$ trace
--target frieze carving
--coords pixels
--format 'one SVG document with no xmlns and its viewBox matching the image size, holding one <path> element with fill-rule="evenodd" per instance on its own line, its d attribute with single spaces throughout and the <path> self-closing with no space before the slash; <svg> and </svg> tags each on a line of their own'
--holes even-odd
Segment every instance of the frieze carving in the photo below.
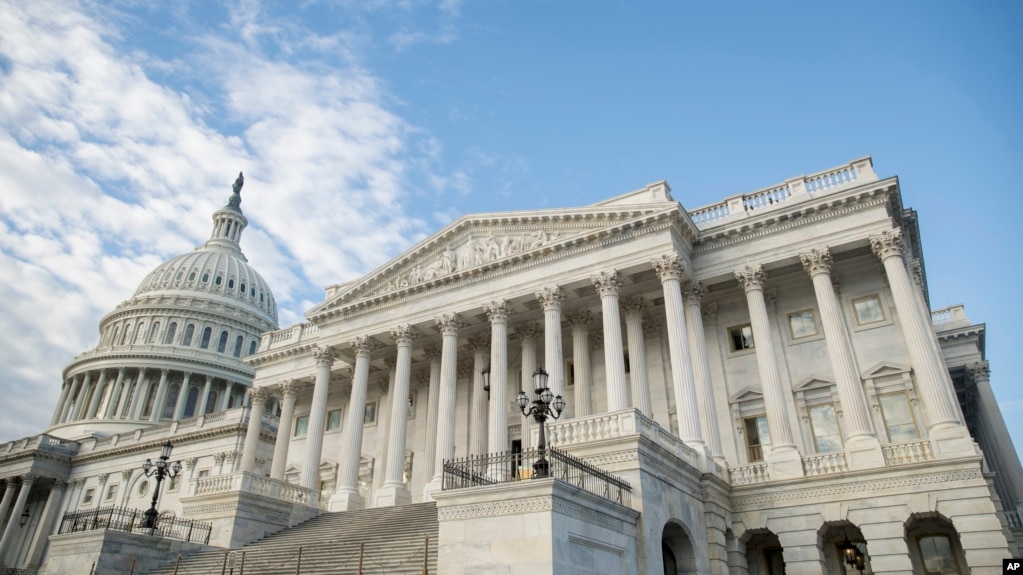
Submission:
<svg viewBox="0 0 1023 575">
<path fill-rule="evenodd" d="M 832 266 L 833 262 L 829 247 L 826 246 L 821 248 L 815 248 L 806 253 L 800 254 L 800 260 L 805 271 L 812 277 L 819 274 L 829 274 Z"/>
<path fill-rule="evenodd" d="M 535 512 L 550 511 L 553 507 L 553 498 L 549 496 L 536 497 L 495 502 L 487 502 L 438 508 L 439 521 L 487 517 L 503 515 L 512 515 Z"/>
<path fill-rule="evenodd" d="M 613 269 L 608 272 L 601 272 L 596 275 L 590 277 L 591 281 L 598 294 L 602 297 L 609 295 L 618 295 L 623 284 L 620 280 L 620 276 L 617 270 Z"/>
<path fill-rule="evenodd" d="M 751 266 L 747 265 L 744 269 L 735 271 L 734 276 L 746 293 L 753 290 L 762 290 L 767 277 L 763 269 L 761 264 L 755 264 Z"/>
<path fill-rule="evenodd" d="M 553 286 L 542 289 L 534 294 L 545 312 L 549 309 L 555 309 L 560 310 L 561 304 L 565 301 L 566 297 L 560 286 Z"/>
<path fill-rule="evenodd" d="M 903 247 L 901 229 L 896 228 L 890 231 L 886 231 L 879 235 L 874 236 L 870 236 L 869 240 L 873 251 L 877 256 L 883 260 L 895 256 L 901 257 Z"/>
<path fill-rule="evenodd" d="M 189 457 L 183 460 L 186 470 L 190 470 L 193 469 L 197 461 L 198 457 L 194 456 L 193 457 Z"/>
</svg>

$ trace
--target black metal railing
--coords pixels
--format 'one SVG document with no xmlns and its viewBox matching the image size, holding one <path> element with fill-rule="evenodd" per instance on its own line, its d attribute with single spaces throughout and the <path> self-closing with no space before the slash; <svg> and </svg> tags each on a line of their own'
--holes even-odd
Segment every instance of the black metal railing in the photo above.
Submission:
<svg viewBox="0 0 1023 575">
<path fill-rule="evenodd" d="M 3 568 L 3 575 L 25 575 L 27 570 L 23 568 Z"/>
<path fill-rule="evenodd" d="M 532 449 L 521 452 L 506 452 L 448 460 L 443 463 L 443 490 L 459 489 L 535 479 L 537 475 L 537 463 L 541 458 L 538 450 Z M 546 464 L 546 476 L 561 480 L 581 488 L 589 492 L 624 505 L 629 505 L 631 500 L 631 486 L 624 480 L 555 448 L 546 448 L 543 453 Z"/>
<path fill-rule="evenodd" d="M 208 544 L 212 528 L 211 524 L 192 520 L 158 516 L 152 526 L 147 525 L 144 511 L 119 507 L 108 507 L 92 510 L 68 512 L 63 515 L 58 534 L 97 530 L 109 530 L 150 535 L 189 542 Z"/>
</svg>

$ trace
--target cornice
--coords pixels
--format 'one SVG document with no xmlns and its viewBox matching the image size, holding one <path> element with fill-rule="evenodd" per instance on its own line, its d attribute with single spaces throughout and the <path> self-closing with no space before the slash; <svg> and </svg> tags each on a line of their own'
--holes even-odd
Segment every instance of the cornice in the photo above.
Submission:
<svg viewBox="0 0 1023 575">
<path fill-rule="evenodd" d="M 111 449 L 91 452 L 87 454 L 79 454 L 71 458 L 74 464 L 82 464 L 113 457 L 121 456 L 158 450 L 167 437 L 161 436 L 149 441 L 138 441 L 122 447 L 118 445 Z M 223 426 L 206 428 L 187 433 L 174 434 L 174 441 L 176 447 L 182 444 L 235 434 L 244 436 L 247 431 L 247 423 L 231 423 Z M 272 442 L 276 436 L 267 433 L 261 429 L 260 435 L 261 439 Z"/>
<path fill-rule="evenodd" d="M 245 358 L 245 363 L 254 368 L 270 363 L 297 356 L 306 356 L 311 357 L 311 355 L 319 345 L 315 340 L 311 342 L 304 342 L 298 345 L 279 348 L 264 352 L 257 352 L 257 354 Z"/>
<path fill-rule="evenodd" d="M 258 336 L 262 332 L 275 329 L 277 325 L 238 307 L 231 307 L 218 303 L 211 305 L 203 300 L 190 297 L 190 301 L 170 305 L 163 303 L 147 305 L 136 305 L 120 307 L 106 314 L 100 321 L 99 326 L 101 332 L 111 323 L 139 317 L 154 317 L 158 316 L 191 318 L 198 320 L 214 320 L 220 323 L 248 329 Z"/>
<path fill-rule="evenodd" d="M 175 347 L 153 344 L 143 344 L 123 347 L 136 349 L 98 348 L 79 355 L 66 365 L 63 371 L 63 379 L 79 372 L 89 370 L 89 364 L 109 361 L 130 363 L 122 367 L 137 367 L 178 369 L 182 371 L 201 372 L 203 367 L 212 372 L 226 372 L 238 375 L 239 379 L 247 379 L 251 381 L 255 375 L 255 370 L 239 358 L 229 356 L 219 357 L 202 357 L 175 355 L 168 352 Z M 147 362 L 166 365 L 151 366 L 141 364 Z M 150 349 L 154 347 L 165 348 L 169 351 Z M 96 367 L 90 369 L 103 369 L 103 367 Z M 121 366 L 113 366 L 106 369 L 116 368 Z M 137 348 L 151 348 L 146 350 Z"/>
<path fill-rule="evenodd" d="M 871 183 L 869 188 L 855 188 L 835 195 L 812 198 L 803 201 L 783 204 L 788 209 L 777 209 L 766 213 L 761 216 L 727 224 L 703 232 L 702 236 L 694 245 L 694 254 L 700 254 L 756 239 L 772 234 L 835 218 L 866 208 L 882 205 L 890 201 L 890 197 L 897 194 L 897 183 L 894 179 L 878 183 Z"/>
</svg>

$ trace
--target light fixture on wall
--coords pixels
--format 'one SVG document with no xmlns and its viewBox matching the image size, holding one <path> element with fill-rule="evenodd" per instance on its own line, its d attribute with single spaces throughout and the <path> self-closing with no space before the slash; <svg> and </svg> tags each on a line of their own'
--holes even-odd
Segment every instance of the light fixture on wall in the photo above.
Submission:
<svg viewBox="0 0 1023 575">
<path fill-rule="evenodd" d="M 553 392 L 547 387 L 548 373 L 540 366 L 533 375 L 535 393 L 539 397 L 531 402 L 524 391 L 520 391 L 516 398 L 516 402 L 524 416 L 533 416 L 539 427 L 538 459 L 533 466 L 534 471 L 533 478 L 549 477 L 549 464 L 545 457 L 546 444 L 545 429 L 545 423 L 548 417 L 557 420 L 565 408 L 565 402 L 561 395 L 554 396 Z"/>
<path fill-rule="evenodd" d="M 30 515 L 28 509 L 25 509 L 21 514 L 18 520 L 19 527 L 24 527 L 28 522 Z"/>
<path fill-rule="evenodd" d="M 490 378 L 491 368 L 489 364 L 482 369 L 481 373 L 484 391 L 486 391 L 488 399 L 490 398 L 490 391 L 491 389 L 489 380 Z"/>
</svg>

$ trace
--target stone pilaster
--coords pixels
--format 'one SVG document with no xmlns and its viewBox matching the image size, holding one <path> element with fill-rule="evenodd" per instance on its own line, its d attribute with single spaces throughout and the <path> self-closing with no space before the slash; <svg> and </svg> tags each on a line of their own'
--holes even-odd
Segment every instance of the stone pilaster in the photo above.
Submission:
<svg viewBox="0 0 1023 575">
<path fill-rule="evenodd" d="M 376 500 L 377 506 L 405 505 L 411 502 L 411 496 L 403 481 L 407 422 L 408 400 L 411 382 L 412 345 L 419 333 L 410 325 L 399 325 L 391 331 L 391 336 L 397 346 L 397 354 L 389 426 L 385 479 Z"/>
<path fill-rule="evenodd" d="M 244 472 L 255 472 L 256 452 L 258 448 L 262 417 L 269 392 L 265 387 L 250 388 L 249 393 L 250 398 L 249 419 L 241 460 L 240 470 Z"/>
<path fill-rule="evenodd" d="M 625 380 L 624 352 L 619 305 L 619 293 L 622 286 L 617 269 L 591 277 L 591 281 L 601 299 L 604 336 L 604 347 L 607 401 L 608 412 L 615 412 L 629 407 L 627 384 Z"/>
<path fill-rule="evenodd" d="M 781 380 L 771 334 L 764 292 L 764 283 L 767 277 L 759 263 L 734 272 L 735 277 L 746 294 L 760 381 L 763 393 L 770 435 L 771 451 L 766 458 L 771 467 L 771 479 L 780 479 L 802 476 L 801 457 L 793 440 L 785 398 L 787 391 Z"/>
<path fill-rule="evenodd" d="M 483 306 L 491 325 L 490 389 L 488 442 L 487 451 L 493 453 L 508 451 L 510 447 L 508 436 L 508 348 L 508 318 L 511 313 L 507 301 L 498 299 Z M 503 478 L 507 469 L 503 466 L 497 466 L 494 470 Z"/>
<path fill-rule="evenodd" d="M 661 282 L 664 298 L 672 376 L 680 438 L 691 446 L 702 452 L 704 447 L 692 365 L 689 353 L 688 337 L 681 293 L 682 259 L 677 253 L 671 253 L 650 261 Z"/>
<path fill-rule="evenodd" d="M 652 406 L 649 388 L 649 383 L 643 325 L 643 311 L 646 305 L 640 296 L 629 298 L 622 298 L 621 307 L 625 315 L 630 367 L 630 380 L 632 395 L 632 405 L 648 417 L 652 417 Z"/>
<path fill-rule="evenodd" d="M 440 385 L 438 404 L 438 416 L 437 441 L 435 454 L 434 475 L 431 481 L 424 489 L 424 500 L 432 502 L 431 492 L 441 490 L 444 460 L 454 458 L 454 434 L 457 369 L 458 336 L 462 323 L 461 315 L 454 313 L 443 315 L 435 320 L 442 337 Z"/>
<path fill-rule="evenodd" d="M 564 395 L 563 352 L 562 344 L 561 309 L 565 296 L 560 286 L 552 286 L 535 293 L 544 311 L 545 355 L 545 369 L 548 374 L 548 386 L 555 395 Z"/>
<path fill-rule="evenodd" d="M 305 488 L 319 491 L 320 464 L 321 460 L 331 368 L 337 356 L 335 350 L 328 346 L 320 346 L 312 353 L 316 363 L 316 374 L 307 431 L 305 458 L 301 474 L 300 485 Z"/>
<path fill-rule="evenodd" d="M 574 381 L 574 403 L 573 407 L 575 417 L 585 417 L 590 415 L 592 410 L 591 383 L 592 379 L 589 340 L 589 325 L 592 320 L 591 313 L 585 308 L 568 313 L 567 318 L 572 327 Z"/>
<path fill-rule="evenodd" d="M 282 408 L 271 467 L 270 478 L 283 481 L 286 469 L 288 453 L 293 432 L 294 414 L 299 386 L 295 380 L 288 379 L 282 382 L 280 387 L 282 398 Z"/>
<path fill-rule="evenodd" d="M 720 461 L 724 461 L 720 432 L 708 359 L 705 333 L 703 325 L 702 306 L 703 289 L 699 282 L 694 281 L 685 283 L 682 290 L 690 356 L 693 372 L 697 401 L 701 411 L 700 423 L 702 432 L 713 457 Z"/>
</svg>

